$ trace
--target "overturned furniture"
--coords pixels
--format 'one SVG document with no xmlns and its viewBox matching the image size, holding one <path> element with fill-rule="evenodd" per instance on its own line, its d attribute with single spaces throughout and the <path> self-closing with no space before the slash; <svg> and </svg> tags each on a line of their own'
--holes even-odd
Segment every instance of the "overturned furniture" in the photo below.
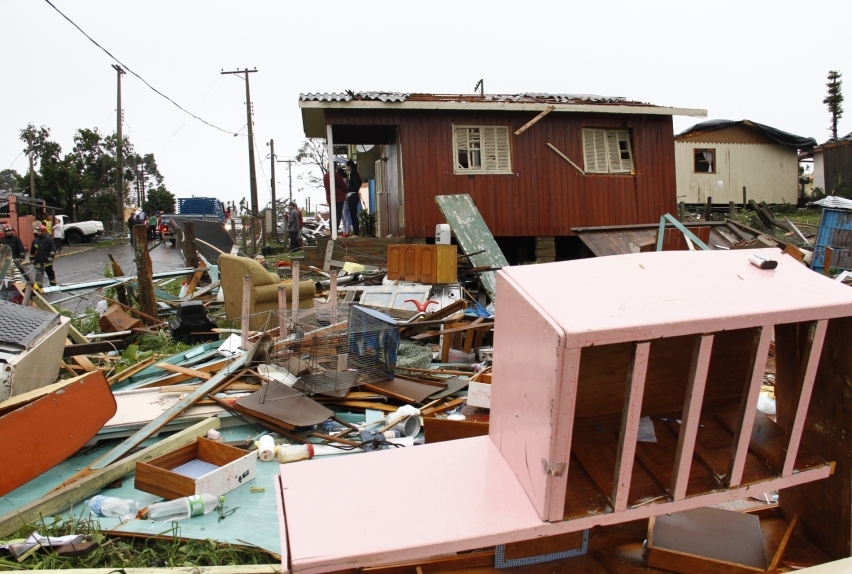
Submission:
<svg viewBox="0 0 852 574">
<path fill-rule="evenodd" d="M 852 399 L 843 394 L 846 378 L 852 376 L 852 291 L 817 275 L 776 249 L 747 251 L 658 252 L 505 269 L 498 273 L 501 309 L 496 318 L 489 436 L 281 467 L 285 567 L 295 572 L 320 572 L 413 560 L 578 531 L 726 502 L 779 489 L 781 512 L 798 513 L 811 539 L 834 559 L 850 555 L 852 506 L 852 454 L 846 442 L 852 429 Z M 405 472 L 406 482 L 383 484 L 384 502 L 401 504 L 421 488 L 440 498 L 454 496 L 452 517 L 425 517 L 400 529 L 388 529 L 378 539 L 366 531 L 331 542 L 315 537 L 323 516 L 343 504 L 356 514 L 369 512 L 370 500 L 355 500 L 333 486 L 341 475 L 377 480 Z M 772 336 L 777 344 L 777 424 L 756 410 Z M 778 261 L 777 269 L 765 271 L 748 262 L 751 254 Z M 308 496 L 318 488 L 327 494 L 319 501 Z M 640 441 L 640 420 L 646 420 Z"/>
<path fill-rule="evenodd" d="M 276 273 L 268 271 L 257 261 L 245 257 L 223 254 L 219 258 L 221 284 L 224 294 L 226 315 L 229 320 L 242 317 L 243 287 L 244 276 L 249 275 L 251 279 L 251 289 L 249 293 L 249 311 L 252 316 L 249 329 L 259 330 L 266 322 L 265 312 L 277 312 L 279 308 L 278 286 L 284 284 L 286 288 L 286 299 L 288 303 L 292 301 L 293 282 L 282 281 Z M 316 294 L 316 285 L 311 281 L 300 281 L 298 286 L 299 308 L 313 308 L 313 299 Z"/>
<path fill-rule="evenodd" d="M 44 386 L 56 381 L 71 320 L 56 313 L 49 312 L 0 300 L 0 401 Z"/>
</svg>

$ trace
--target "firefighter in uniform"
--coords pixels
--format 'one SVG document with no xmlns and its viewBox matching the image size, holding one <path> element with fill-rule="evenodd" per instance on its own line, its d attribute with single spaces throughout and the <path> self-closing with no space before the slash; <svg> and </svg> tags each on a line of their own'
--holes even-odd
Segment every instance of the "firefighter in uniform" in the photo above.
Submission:
<svg viewBox="0 0 852 574">
<path fill-rule="evenodd" d="M 53 238 L 47 234 L 47 229 L 44 225 L 40 225 L 36 230 L 36 234 L 31 246 L 30 253 L 33 264 L 36 272 L 35 281 L 36 285 L 43 283 L 45 273 L 49 280 L 49 285 L 53 286 L 57 285 L 55 274 L 53 267 L 54 251 Z"/>
</svg>

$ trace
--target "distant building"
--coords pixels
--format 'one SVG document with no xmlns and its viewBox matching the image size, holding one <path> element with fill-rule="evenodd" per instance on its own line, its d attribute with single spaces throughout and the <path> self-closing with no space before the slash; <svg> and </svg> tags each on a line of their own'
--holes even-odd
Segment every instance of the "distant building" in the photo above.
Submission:
<svg viewBox="0 0 852 574">
<path fill-rule="evenodd" d="M 813 159 L 814 165 L 813 172 L 814 178 L 812 187 L 822 189 L 824 193 L 831 194 L 836 186 L 842 182 L 852 186 L 852 132 L 845 137 L 837 139 L 832 139 L 813 149 Z"/>
<path fill-rule="evenodd" d="M 436 224 L 445 222 L 433 198 L 437 195 L 469 193 L 510 262 L 516 259 L 513 252 L 532 253 L 539 240 L 553 244 L 553 238 L 573 236 L 572 227 L 659 222 L 660 215 L 676 210 L 672 115 L 706 116 L 706 110 L 661 107 L 620 98 L 585 95 L 533 94 L 505 95 L 448 95 L 381 92 L 348 92 L 340 94 L 301 94 L 300 101 L 305 137 L 326 138 L 327 126 L 331 126 L 333 145 L 346 144 L 357 151 L 361 178 L 373 181 L 373 208 L 378 212 L 379 236 L 434 237 Z"/>
<path fill-rule="evenodd" d="M 675 137 L 675 158 L 678 201 L 689 203 L 705 203 L 709 197 L 713 204 L 742 203 L 744 186 L 748 198 L 759 202 L 764 201 L 769 204 L 796 204 L 799 196 L 798 151 L 810 152 L 816 144 L 815 139 L 798 136 L 747 120 L 738 121 L 710 120 L 693 126 Z"/>
</svg>

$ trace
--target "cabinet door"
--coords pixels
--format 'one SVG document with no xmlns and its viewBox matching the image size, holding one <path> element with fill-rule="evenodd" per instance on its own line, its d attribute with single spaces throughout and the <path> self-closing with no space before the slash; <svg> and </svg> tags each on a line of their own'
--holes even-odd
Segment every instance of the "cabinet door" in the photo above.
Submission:
<svg viewBox="0 0 852 574">
<path fill-rule="evenodd" d="M 423 245 L 419 251 L 420 283 L 433 284 L 437 282 L 436 246 L 432 245 Z"/>
<path fill-rule="evenodd" d="M 387 267 L 387 277 L 391 280 L 399 280 L 402 275 L 402 250 L 404 246 L 394 245 L 388 246 Z"/>
<path fill-rule="evenodd" d="M 403 266 L 402 279 L 409 281 L 419 281 L 420 272 L 418 246 L 414 245 L 406 245 L 403 250 L 404 255 L 403 260 Z"/>
</svg>

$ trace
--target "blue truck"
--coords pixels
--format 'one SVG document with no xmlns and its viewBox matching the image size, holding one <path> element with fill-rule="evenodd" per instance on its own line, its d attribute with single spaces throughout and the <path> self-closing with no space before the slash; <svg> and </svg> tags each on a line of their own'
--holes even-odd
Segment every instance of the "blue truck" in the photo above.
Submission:
<svg viewBox="0 0 852 574">
<path fill-rule="evenodd" d="M 208 197 L 193 197 L 189 198 L 178 198 L 178 211 L 177 215 L 184 217 L 188 217 L 204 219 L 215 219 L 223 223 L 226 219 L 225 209 L 223 204 L 219 199 Z"/>
</svg>

